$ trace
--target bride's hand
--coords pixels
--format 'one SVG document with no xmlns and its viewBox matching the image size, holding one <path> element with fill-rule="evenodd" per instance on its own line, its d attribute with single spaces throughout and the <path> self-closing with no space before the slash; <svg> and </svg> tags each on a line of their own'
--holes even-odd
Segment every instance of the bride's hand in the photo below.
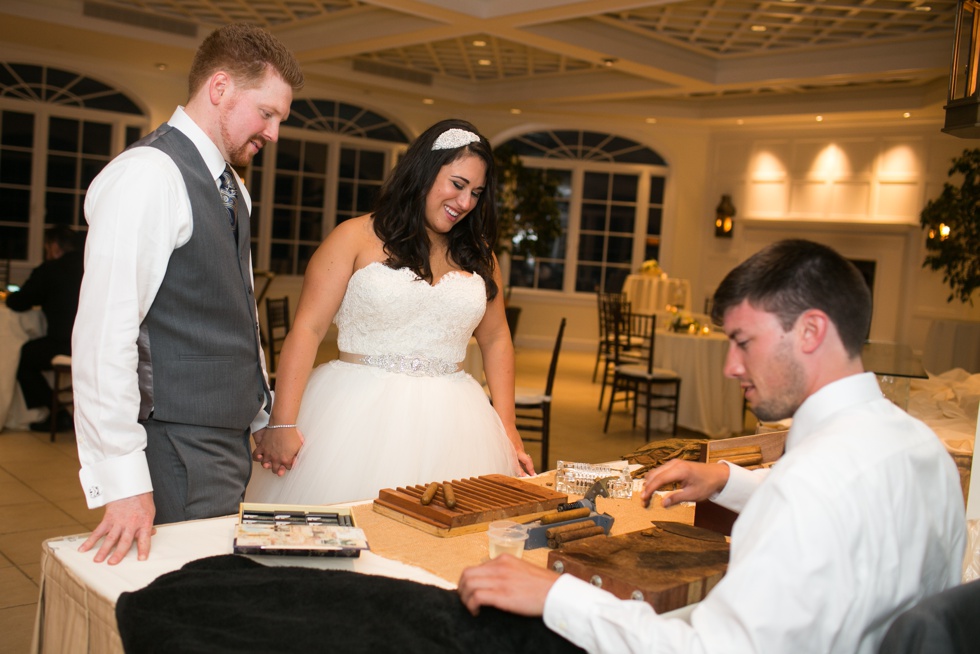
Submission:
<svg viewBox="0 0 980 654">
<path fill-rule="evenodd" d="M 534 468 L 533 459 L 522 449 L 517 452 L 518 461 L 521 467 L 520 476 L 532 476 L 536 474 Z"/>
<path fill-rule="evenodd" d="M 299 452 L 305 441 L 304 436 L 298 428 L 291 427 L 282 429 L 264 429 L 257 432 L 253 435 L 256 446 L 252 454 L 252 460 L 261 463 L 263 468 L 270 470 L 275 474 L 282 476 L 294 466 Z"/>
</svg>

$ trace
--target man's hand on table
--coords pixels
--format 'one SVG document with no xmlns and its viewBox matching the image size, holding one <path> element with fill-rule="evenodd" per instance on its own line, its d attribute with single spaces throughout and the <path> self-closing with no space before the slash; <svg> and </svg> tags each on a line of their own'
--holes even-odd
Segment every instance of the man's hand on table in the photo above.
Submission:
<svg viewBox="0 0 980 654">
<path fill-rule="evenodd" d="M 151 537 L 156 531 L 153 525 L 155 510 L 152 492 L 110 502 L 106 506 L 102 521 L 83 544 L 79 548 L 79 552 L 86 552 L 93 548 L 100 539 L 104 539 L 94 558 L 94 562 L 100 563 L 108 558 L 109 565 L 118 564 L 128 553 L 135 538 L 137 546 L 138 560 L 142 561 L 148 559 Z"/>
<path fill-rule="evenodd" d="M 644 488 L 641 493 L 641 498 L 645 507 L 649 507 L 652 496 L 659 489 L 670 484 L 679 483 L 680 488 L 665 495 L 662 500 L 662 506 L 667 507 L 681 502 L 700 501 L 706 500 L 723 489 L 729 480 L 729 467 L 722 463 L 701 463 L 678 459 L 674 459 L 646 473 Z"/>
<path fill-rule="evenodd" d="M 508 555 L 503 555 L 478 566 L 468 568 L 463 571 L 458 586 L 458 592 L 464 604 L 473 615 L 477 615 L 481 606 L 490 606 L 524 616 L 537 617 L 542 615 L 547 595 L 559 575 L 554 572 Z"/>
</svg>

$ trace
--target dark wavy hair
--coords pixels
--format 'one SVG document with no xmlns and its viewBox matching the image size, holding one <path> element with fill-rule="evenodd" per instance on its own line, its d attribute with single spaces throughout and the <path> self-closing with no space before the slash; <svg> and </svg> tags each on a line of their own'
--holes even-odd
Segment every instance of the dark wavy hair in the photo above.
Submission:
<svg viewBox="0 0 980 654">
<path fill-rule="evenodd" d="M 711 316 L 714 323 L 721 325 L 726 312 L 746 299 L 753 307 L 776 315 L 784 331 L 790 330 L 800 315 L 811 308 L 824 311 L 835 325 L 846 350 L 851 357 L 860 356 L 862 345 L 868 334 L 872 315 L 872 296 L 866 281 L 854 265 L 830 247 L 802 239 L 791 239 L 774 243 L 761 250 L 731 271 L 720 284 L 714 295 Z"/>
<path fill-rule="evenodd" d="M 474 207 L 465 218 L 454 225 L 448 233 L 448 249 L 453 261 L 465 271 L 479 275 L 485 280 L 488 302 L 496 296 L 498 289 L 493 277 L 494 266 L 493 247 L 498 237 L 496 205 L 496 176 L 492 151 L 489 142 L 468 121 L 449 119 L 435 124 L 424 132 L 413 142 L 384 183 L 373 212 L 374 231 L 383 243 L 388 259 L 384 262 L 391 268 L 408 268 L 430 284 L 433 279 L 429 261 L 431 243 L 426 230 L 425 215 L 426 198 L 441 168 L 466 155 L 478 156 L 487 168 L 484 189 Z M 479 135 L 479 140 L 458 148 L 432 150 L 432 145 L 441 134 L 454 127 Z"/>
</svg>

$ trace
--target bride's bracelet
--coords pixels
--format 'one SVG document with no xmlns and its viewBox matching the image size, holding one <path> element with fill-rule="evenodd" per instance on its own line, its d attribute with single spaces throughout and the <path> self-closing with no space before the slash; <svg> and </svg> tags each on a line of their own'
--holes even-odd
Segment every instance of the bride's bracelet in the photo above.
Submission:
<svg viewBox="0 0 980 654">
<path fill-rule="evenodd" d="M 299 425 L 296 424 L 281 424 L 275 425 L 269 424 L 264 428 L 269 429 L 295 428 Z"/>
</svg>

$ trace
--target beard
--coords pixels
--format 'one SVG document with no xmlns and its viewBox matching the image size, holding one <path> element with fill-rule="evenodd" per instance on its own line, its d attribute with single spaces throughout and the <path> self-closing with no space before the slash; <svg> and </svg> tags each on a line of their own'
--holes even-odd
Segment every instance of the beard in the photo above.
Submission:
<svg viewBox="0 0 980 654">
<path fill-rule="evenodd" d="M 769 368 L 782 371 L 767 385 L 779 391 L 771 397 L 761 398 L 755 403 L 750 403 L 750 408 L 760 421 L 778 421 L 791 417 L 799 407 L 805 397 L 806 380 L 802 365 L 792 357 L 790 344 L 785 342 L 775 354 Z"/>
<path fill-rule="evenodd" d="M 228 126 L 234 118 L 235 104 L 231 104 L 222 115 L 219 131 L 228 156 L 228 162 L 237 168 L 245 168 L 250 164 L 254 156 L 251 145 L 253 141 L 259 144 L 259 150 L 264 145 L 265 139 L 257 133 L 245 138 L 238 146 L 233 146 L 234 139 L 229 131 Z"/>
</svg>

